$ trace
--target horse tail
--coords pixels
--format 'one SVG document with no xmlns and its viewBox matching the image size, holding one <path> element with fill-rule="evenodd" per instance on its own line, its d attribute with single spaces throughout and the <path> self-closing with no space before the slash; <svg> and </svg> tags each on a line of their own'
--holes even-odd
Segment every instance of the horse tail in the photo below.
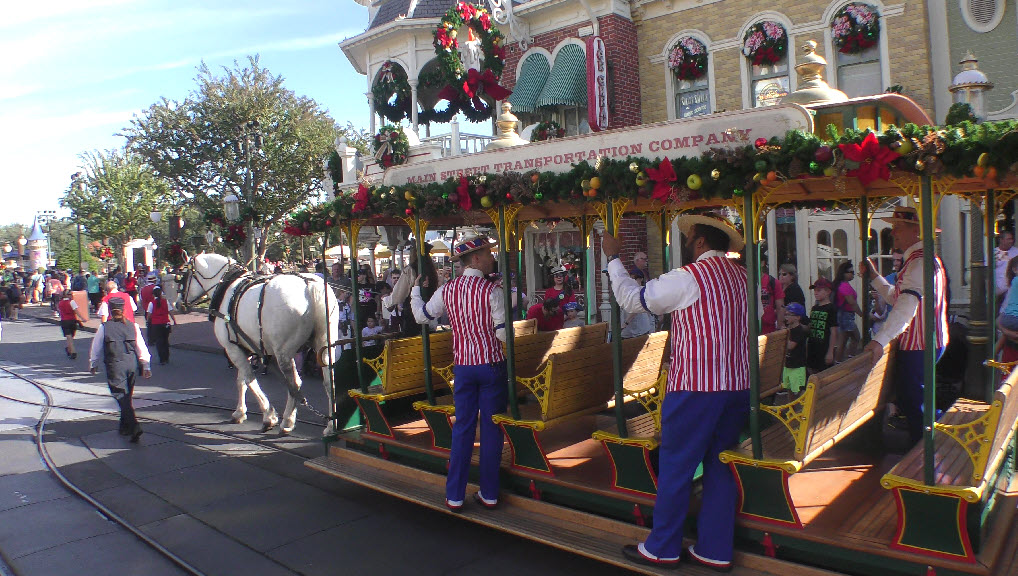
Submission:
<svg viewBox="0 0 1018 576">
<path fill-rule="evenodd" d="M 339 311 L 337 299 L 333 293 L 327 298 L 327 290 L 330 290 L 323 281 L 308 282 L 310 299 L 312 304 L 312 311 L 314 318 L 314 347 L 316 351 L 327 345 L 330 339 L 334 341 L 338 338 L 339 326 Z"/>
</svg>

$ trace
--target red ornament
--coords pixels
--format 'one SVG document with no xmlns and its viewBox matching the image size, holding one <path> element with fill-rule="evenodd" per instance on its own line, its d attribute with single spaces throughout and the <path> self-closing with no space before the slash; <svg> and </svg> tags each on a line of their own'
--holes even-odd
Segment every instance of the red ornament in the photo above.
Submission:
<svg viewBox="0 0 1018 576">
<path fill-rule="evenodd" d="M 330 219 L 326 219 L 325 223 L 327 224 L 325 225 L 331 227 L 333 224 L 332 220 Z"/>
<path fill-rule="evenodd" d="M 411 208 L 407 208 L 405 211 L 405 212 L 408 216 L 413 214 L 413 210 Z"/>
<path fill-rule="evenodd" d="M 755 141 L 755 147 L 757 148 L 761 148 L 767 145 L 768 141 L 766 138 L 760 137 L 762 138 L 757 138 Z"/>
<path fill-rule="evenodd" d="M 511 193 L 507 193 L 506 195 L 506 199 L 508 200 L 512 200 L 513 198 Z"/>
</svg>

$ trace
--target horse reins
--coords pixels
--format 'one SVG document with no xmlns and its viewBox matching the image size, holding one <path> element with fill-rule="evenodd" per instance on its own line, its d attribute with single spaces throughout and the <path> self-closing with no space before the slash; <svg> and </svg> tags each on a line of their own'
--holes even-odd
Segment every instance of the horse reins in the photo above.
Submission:
<svg viewBox="0 0 1018 576">
<path fill-rule="evenodd" d="M 202 280 L 213 280 L 229 268 L 235 264 L 228 260 L 218 271 L 210 276 L 206 276 L 194 267 L 193 263 L 189 264 L 186 273 L 186 278 L 181 293 L 182 303 L 186 306 L 196 303 L 209 294 L 216 286 L 206 288 Z M 188 301 L 188 295 L 190 286 L 193 276 L 199 276 L 198 284 L 202 291 L 193 301 Z"/>
</svg>

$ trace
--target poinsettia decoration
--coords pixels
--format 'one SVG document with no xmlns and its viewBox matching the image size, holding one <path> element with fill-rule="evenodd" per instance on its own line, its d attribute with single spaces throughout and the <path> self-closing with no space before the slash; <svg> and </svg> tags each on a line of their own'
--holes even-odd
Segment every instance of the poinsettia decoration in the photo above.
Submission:
<svg viewBox="0 0 1018 576">
<path fill-rule="evenodd" d="M 561 127 L 562 126 L 553 120 L 551 121 L 543 121 L 538 123 L 531 134 L 531 142 L 535 142 L 542 141 L 554 138 L 560 138 L 565 136 L 565 129 Z"/>
<path fill-rule="evenodd" d="M 893 161 L 899 157 L 899 153 L 886 146 L 881 145 L 875 135 L 870 131 L 860 144 L 840 144 L 839 148 L 847 160 L 856 163 L 859 167 L 851 168 L 845 174 L 850 177 L 856 177 L 864 187 L 878 179 L 886 180 L 890 178 L 889 163 Z"/>
<path fill-rule="evenodd" d="M 246 240 L 246 232 L 244 224 L 233 224 L 227 227 L 223 235 L 223 242 L 228 248 L 236 250 L 242 247 Z"/>
<path fill-rule="evenodd" d="M 102 246 L 99 252 L 99 257 L 102 259 L 110 259 L 114 257 L 113 249 L 109 246 Z"/>
<path fill-rule="evenodd" d="M 743 53 L 755 65 L 773 65 L 781 61 L 786 56 L 788 38 L 784 27 L 779 23 L 771 21 L 762 21 L 752 26 L 747 32 L 744 38 Z"/>
<path fill-rule="evenodd" d="M 837 12 L 831 24 L 832 36 L 835 47 L 841 52 L 847 54 L 856 54 L 876 45 L 879 38 L 880 29 L 879 22 L 879 15 L 874 8 L 866 4 L 850 3 Z"/>
<path fill-rule="evenodd" d="M 687 36 L 680 39 L 672 49 L 669 55 L 668 64 L 677 79 L 687 81 L 695 81 L 707 75 L 707 51 L 705 45 L 695 38 Z"/>
</svg>

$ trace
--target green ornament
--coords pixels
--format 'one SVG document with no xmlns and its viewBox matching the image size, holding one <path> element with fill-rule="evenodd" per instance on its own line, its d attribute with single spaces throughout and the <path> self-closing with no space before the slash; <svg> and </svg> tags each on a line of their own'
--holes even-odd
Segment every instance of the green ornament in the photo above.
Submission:
<svg viewBox="0 0 1018 576">
<path fill-rule="evenodd" d="M 743 190 L 739 188 L 736 188 L 732 190 L 734 196 L 742 196 L 743 194 Z"/>
<path fill-rule="evenodd" d="M 755 168 L 757 172 L 766 172 L 768 167 L 767 162 L 763 160 L 759 160 L 755 162 Z"/>
<path fill-rule="evenodd" d="M 535 195 L 535 199 L 537 200 L 541 200 L 543 197 L 543 193 L 539 192 L 536 192 Z"/>
<path fill-rule="evenodd" d="M 815 161 L 811 161 L 809 164 L 809 168 L 810 172 L 815 173 L 819 171 L 820 169 L 820 165 L 819 163 Z"/>
<path fill-rule="evenodd" d="M 447 199 L 449 198 L 449 194 L 447 193 L 443 193 L 442 196 L 443 199 Z"/>
</svg>

